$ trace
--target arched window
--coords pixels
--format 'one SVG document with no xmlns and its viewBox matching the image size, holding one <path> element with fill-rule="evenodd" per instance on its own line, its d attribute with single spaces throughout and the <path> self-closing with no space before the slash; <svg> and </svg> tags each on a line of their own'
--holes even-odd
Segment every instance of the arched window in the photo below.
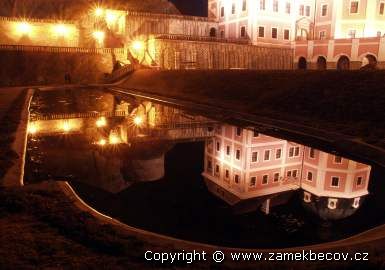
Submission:
<svg viewBox="0 0 385 270">
<path fill-rule="evenodd" d="M 307 63 L 306 58 L 302 57 L 300 57 L 298 61 L 298 69 L 301 70 L 306 70 L 307 68 Z"/>
<path fill-rule="evenodd" d="M 209 33 L 210 37 L 216 37 L 217 35 L 216 27 L 215 29 L 214 27 L 210 29 L 210 35 Z"/>
<path fill-rule="evenodd" d="M 346 56 L 341 56 L 338 61 L 337 64 L 337 70 L 343 71 L 344 70 L 349 70 L 350 68 L 350 61 L 348 57 Z"/>
<path fill-rule="evenodd" d="M 370 70 L 375 70 L 377 67 L 377 61 L 376 57 L 370 54 L 367 54 L 363 59 L 361 69 Z"/>
<path fill-rule="evenodd" d="M 322 71 L 327 69 L 327 61 L 325 57 L 321 56 L 319 56 L 317 60 L 317 70 L 322 70 Z"/>
</svg>

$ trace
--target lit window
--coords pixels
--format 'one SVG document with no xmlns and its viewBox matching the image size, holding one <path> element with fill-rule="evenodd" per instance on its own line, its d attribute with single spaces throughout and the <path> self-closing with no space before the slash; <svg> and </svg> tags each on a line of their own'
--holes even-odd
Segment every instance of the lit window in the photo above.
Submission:
<svg viewBox="0 0 385 270">
<path fill-rule="evenodd" d="M 236 134 L 239 138 L 240 137 L 242 133 L 242 129 L 239 127 L 238 126 L 236 130 Z"/>
<path fill-rule="evenodd" d="M 275 173 L 274 176 L 273 180 L 274 182 L 278 182 L 279 180 L 280 174 L 279 173 Z"/>
<path fill-rule="evenodd" d="M 384 15 L 385 11 L 385 3 L 383 2 L 381 2 L 380 5 L 379 9 L 379 13 L 380 15 Z"/>
<path fill-rule="evenodd" d="M 321 14 L 321 16 L 327 16 L 328 9 L 328 5 L 322 5 Z"/>
<path fill-rule="evenodd" d="M 271 34 L 273 39 L 277 39 L 278 35 L 276 34 L 278 33 L 277 28 L 272 28 L 272 33 Z"/>
<path fill-rule="evenodd" d="M 358 12 L 359 5 L 359 1 L 351 1 L 350 6 L 350 13 L 353 14 L 357 14 Z"/>
<path fill-rule="evenodd" d="M 306 6 L 306 16 L 309 17 L 310 17 L 310 6 Z"/>
<path fill-rule="evenodd" d="M 300 5 L 299 14 L 300 16 L 304 16 L 304 5 Z"/>
<path fill-rule="evenodd" d="M 241 38 L 245 38 L 246 36 L 246 28 L 247 27 L 243 26 L 241 28 L 241 34 L 240 32 Z"/>
<path fill-rule="evenodd" d="M 290 30 L 286 29 L 284 31 L 284 38 L 285 40 L 289 40 L 290 38 Z"/>
<path fill-rule="evenodd" d="M 358 198 L 354 198 L 354 199 L 352 207 L 354 208 L 358 208 L 359 207 L 360 197 L 356 197 Z"/>
<path fill-rule="evenodd" d="M 224 13 L 224 7 L 221 7 L 221 10 L 220 14 L 221 12 L 221 17 L 224 17 L 225 13 L 224 15 L 225 11 Z"/>
<path fill-rule="evenodd" d="M 334 162 L 338 164 L 341 164 L 342 162 L 342 158 L 339 156 L 334 156 Z"/>
<path fill-rule="evenodd" d="M 274 12 L 278 12 L 279 10 L 279 1 L 277 0 L 273 0 L 273 10 Z"/>
<path fill-rule="evenodd" d="M 291 13 L 291 6 L 290 2 L 286 2 L 286 13 L 289 14 Z"/>
<path fill-rule="evenodd" d="M 363 177 L 357 177 L 356 184 L 357 186 L 361 186 L 363 183 Z"/>
<path fill-rule="evenodd" d="M 304 202 L 308 203 L 311 202 L 311 194 L 307 192 L 304 192 Z"/>
<path fill-rule="evenodd" d="M 268 184 L 268 175 L 263 175 L 262 181 L 262 185 L 264 185 Z"/>
<path fill-rule="evenodd" d="M 331 186 L 334 187 L 339 187 L 339 181 L 340 181 L 339 177 L 332 177 L 332 178 Z"/>
<path fill-rule="evenodd" d="M 270 159 L 270 150 L 265 150 L 264 153 L 264 161 L 269 161 Z"/>
<path fill-rule="evenodd" d="M 235 3 L 232 3 L 232 9 L 231 13 L 234 14 L 235 14 L 236 8 Z"/>
<path fill-rule="evenodd" d="M 240 150 L 236 150 L 236 159 L 239 160 L 240 160 L 240 155 L 241 151 Z"/>
<path fill-rule="evenodd" d="M 276 157 L 274 158 L 279 159 L 280 159 L 282 155 L 282 149 L 280 148 L 278 149 L 276 149 Z"/>
<path fill-rule="evenodd" d="M 253 152 L 252 155 L 252 162 L 257 162 L 258 160 L 258 152 Z"/>
<path fill-rule="evenodd" d="M 237 185 L 239 182 L 239 175 L 235 175 L 234 177 L 234 181 Z"/>
<path fill-rule="evenodd" d="M 246 11 L 247 9 L 247 1 L 245 0 L 243 0 L 242 7 L 242 11 Z"/>
<path fill-rule="evenodd" d="M 265 35 L 265 30 L 264 32 L 265 28 L 263 26 L 259 26 L 258 31 L 258 37 L 262 37 L 262 39 Z"/>
<path fill-rule="evenodd" d="M 307 179 L 308 181 L 312 181 L 313 179 L 313 173 L 312 172 L 308 172 L 307 175 Z"/>
<path fill-rule="evenodd" d="M 331 209 L 336 209 L 337 207 L 337 205 L 338 199 L 334 199 L 330 198 L 328 200 L 328 208 Z"/>
<path fill-rule="evenodd" d="M 260 10 L 265 10 L 266 8 L 266 0 L 260 0 Z"/>
<path fill-rule="evenodd" d="M 250 180 L 250 186 L 252 187 L 256 185 L 256 177 L 251 177 Z"/>
</svg>

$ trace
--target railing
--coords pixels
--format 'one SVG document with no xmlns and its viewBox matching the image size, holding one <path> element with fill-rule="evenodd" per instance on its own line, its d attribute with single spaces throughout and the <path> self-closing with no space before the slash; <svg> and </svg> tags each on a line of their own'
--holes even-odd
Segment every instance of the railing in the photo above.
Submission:
<svg viewBox="0 0 385 270">
<path fill-rule="evenodd" d="M 81 113 L 59 114 L 55 114 L 41 115 L 31 116 L 31 121 L 37 121 L 58 120 L 71 119 L 88 118 L 109 117 L 125 117 L 130 116 L 124 111 L 116 111 L 112 112 L 93 112 Z"/>
<path fill-rule="evenodd" d="M 41 52 L 58 53 L 73 53 L 96 54 L 110 54 L 114 53 L 116 54 L 120 54 L 124 53 L 124 48 L 93 48 L 71 47 L 64 47 L 42 46 L 19 45 L 16 45 L 0 44 L 0 50 L 19 51 Z"/>
<path fill-rule="evenodd" d="M 156 36 L 156 39 L 180 40 L 189 41 L 199 41 L 208 42 L 229 43 L 233 43 L 247 45 L 252 45 L 251 40 L 247 39 L 239 39 L 219 38 L 215 37 L 199 36 L 181 35 L 177 34 L 162 34 Z"/>
<path fill-rule="evenodd" d="M 205 17 L 193 16 L 184 15 L 172 14 L 167 14 L 155 13 L 145 12 L 131 11 L 127 11 L 127 15 L 130 16 L 138 16 L 155 17 L 169 19 L 179 19 L 192 20 L 206 22 L 216 22 L 216 20 Z"/>
<path fill-rule="evenodd" d="M 135 70 L 133 65 L 129 64 L 118 69 L 111 74 L 107 77 L 107 82 L 111 82 L 109 83 L 115 82 L 123 78 L 127 75 L 131 73 Z"/>
<path fill-rule="evenodd" d="M 40 23 L 56 23 L 71 24 L 75 24 L 78 22 L 74 20 L 66 20 L 48 19 L 29 18 L 10 17 L 0 16 L 0 21 L 19 22 L 24 21 L 22 22 Z"/>
</svg>

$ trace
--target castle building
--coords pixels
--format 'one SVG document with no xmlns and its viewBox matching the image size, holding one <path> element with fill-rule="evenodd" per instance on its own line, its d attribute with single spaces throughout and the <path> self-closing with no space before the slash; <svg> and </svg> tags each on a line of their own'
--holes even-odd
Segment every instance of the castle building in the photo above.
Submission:
<svg viewBox="0 0 385 270">
<path fill-rule="evenodd" d="M 207 141 L 205 149 L 205 167 L 203 175 L 210 191 L 240 211 L 246 211 L 253 210 L 261 206 L 267 214 L 271 206 L 286 202 L 294 190 L 301 190 L 304 206 L 325 219 L 337 219 L 352 215 L 360 205 L 363 199 L 368 193 L 368 185 L 371 167 L 351 160 L 323 152 L 319 150 L 233 126 L 226 125 L 217 130 L 214 139 Z"/>
</svg>

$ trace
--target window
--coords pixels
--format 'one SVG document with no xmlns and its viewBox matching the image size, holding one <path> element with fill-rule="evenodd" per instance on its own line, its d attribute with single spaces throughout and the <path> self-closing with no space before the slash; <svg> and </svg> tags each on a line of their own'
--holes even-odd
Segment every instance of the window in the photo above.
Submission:
<svg viewBox="0 0 385 270">
<path fill-rule="evenodd" d="M 350 6 L 350 13 L 353 14 L 357 14 L 358 12 L 359 5 L 359 1 L 351 1 Z"/>
<path fill-rule="evenodd" d="M 310 17 L 310 6 L 306 6 L 306 13 L 305 13 L 307 17 Z"/>
<path fill-rule="evenodd" d="M 242 7 L 242 11 L 246 11 L 247 9 L 247 1 L 245 0 L 243 0 Z"/>
<path fill-rule="evenodd" d="M 225 33 L 224 30 L 221 30 L 220 33 L 220 37 L 223 38 L 225 37 Z"/>
<path fill-rule="evenodd" d="M 236 159 L 239 160 L 240 160 L 240 156 L 241 152 L 238 148 L 236 151 Z"/>
<path fill-rule="evenodd" d="M 309 151 L 309 157 L 312 159 L 316 158 L 315 157 L 315 149 L 314 148 L 310 148 Z"/>
<path fill-rule="evenodd" d="M 358 208 L 359 207 L 360 197 L 356 197 L 358 198 L 354 198 L 352 207 L 354 208 Z"/>
<path fill-rule="evenodd" d="M 363 177 L 357 177 L 356 181 L 356 185 L 359 186 L 361 186 L 363 183 Z"/>
<path fill-rule="evenodd" d="M 230 146 L 226 146 L 226 153 L 229 157 L 231 150 Z"/>
<path fill-rule="evenodd" d="M 258 160 L 258 152 L 253 152 L 252 155 L 252 162 L 257 162 Z"/>
<path fill-rule="evenodd" d="M 307 174 L 307 178 L 305 178 L 309 181 L 312 181 L 313 179 L 313 173 L 312 172 L 308 172 Z"/>
<path fill-rule="evenodd" d="M 284 38 L 285 40 L 289 40 L 290 38 L 290 30 L 286 29 L 284 31 Z"/>
<path fill-rule="evenodd" d="M 289 14 L 291 13 L 291 6 L 290 2 L 286 2 L 286 13 Z"/>
<path fill-rule="evenodd" d="M 224 17 L 224 12 L 225 14 L 224 9 L 224 7 L 221 7 L 221 9 L 220 13 L 221 17 Z"/>
<path fill-rule="evenodd" d="M 297 177 L 298 171 L 299 170 L 293 170 L 292 173 L 292 177 L 295 178 Z"/>
<path fill-rule="evenodd" d="M 295 146 L 295 151 L 294 155 L 297 157 L 298 157 L 300 152 L 300 148 L 297 146 L 296 148 Z"/>
<path fill-rule="evenodd" d="M 216 151 L 220 151 L 220 143 L 218 140 L 216 143 Z"/>
<path fill-rule="evenodd" d="M 236 174 L 234 177 L 234 181 L 237 185 L 239 182 L 239 175 Z"/>
<path fill-rule="evenodd" d="M 311 194 L 307 192 L 304 192 L 304 202 L 308 203 L 311 202 Z"/>
<path fill-rule="evenodd" d="M 334 187 L 339 187 L 339 179 L 340 181 L 339 177 L 332 177 L 332 179 L 331 186 Z"/>
<path fill-rule="evenodd" d="M 383 2 L 381 2 L 379 8 L 379 13 L 380 15 L 384 15 L 385 13 L 385 3 Z"/>
<path fill-rule="evenodd" d="M 337 204 L 338 200 L 336 199 L 329 198 L 328 201 L 328 208 L 331 209 L 335 209 L 337 208 Z"/>
<path fill-rule="evenodd" d="M 276 149 L 276 154 L 275 158 L 278 159 L 280 159 L 282 155 L 282 149 L 280 148 L 278 149 Z"/>
<path fill-rule="evenodd" d="M 246 36 L 246 28 L 247 27 L 243 26 L 241 28 L 241 34 L 240 32 L 241 38 L 245 38 Z M 239 134 L 238 136 L 240 136 Z"/>
<path fill-rule="evenodd" d="M 232 5 L 231 14 L 235 14 L 236 8 L 235 3 L 232 3 Z"/>
<path fill-rule="evenodd" d="M 273 39 L 277 39 L 277 28 L 272 28 L 272 34 L 271 34 Z"/>
<path fill-rule="evenodd" d="M 265 10 L 266 8 L 266 0 L 260 0 L 260 10 Z"/>
<path fill-rule="evenodd" d="M 262 37 L 262 39 L 265 35 L 265 30 L 264 32 L 265 28 L 263 26 L 259 26 L 258 31 L 258 37 Z"/>
<path fill-rule="evenodd" d="M 294 147 L 290 147 L 289 150 L 289 157 L 293 157 L 294 155 Z"/>
<path fill-rule="evenodd" d="M 339 164 L 343 163 L 342 162 L 342 158 L 339 156 L 334 156 L 334 163 Z"/>
<path fill-rule="evenodd" d="M 298 146 L 296 147 L 290 147 L 289 150 L 289 157 L 298 157 L 300 153 L 298 152 L 300 152 L 300 148 Z"/>
<path fill-rule="evenodd" d="M 265 150 L 264 153 L 264 161 L 269 161 L 270 159 L 270 150 Z"/>
<path fill-rule="evenodd" d="M 280 174 L 279 173 L 275 173 L 274 176 L 273 180 L 274 182 L 278 182 L 279 180 Z"/>
<path fill-rule="evenodd" d="M 274 12 L 278 12 L 279 10 L 279 1 L 277 0 L 273 0 L 273 10 Z"/>
<path fill-rule="evenodd" d="M 225 174 L 226 179 L 230 178 L 229 177 L 229 171 L 230 170 L 226 169 Z"/>
<path fill-rule="evenodd" d="M 208 171 L 212 171 L 212 161 L 209 160 L 207 163 L 207 167 Z"/>
<path fill-rule="evenodd" d="M 328 5 L 322 5 L 321 14 L 321 16 L 327 16 L 328 9 Z"/>
<path fill-rule="evenodd" d="M 240 137 L 242 133 L 242 129 L 239 127 L 238 126 L 236 130 L 236 134 L 239 138 Z"/>
<path fill-rule="evenodd" d="M 287 177 L 290 177 L 288 178 L 292 177 L 292 171 L 288 170 L 290 171 L 287 171 Z"/>
<path fill-rule="evenodd" d="M 263 175 L 262 181 L 262 185 L 264 185 L 268 184 L 268 175 Z"/>
<path fill-rule="evenodd" d="M 319 37 L 322 41 L 323 40 L 326 38 L 326 31 L 320 31 L 319 33 Z"/>
<path fill-rule="evenodd" d="M 252 187 L 256 185 L 256 177 L 251 177 L 250 180 L 250 186 Z"/>
<path fill-rule="evenodd" d="M 350 29 L 348 33 L 349 38 L 353 38 L 352 39 L 356 37 L 356 30 L 354 29 Z"/>
<path fill-rule="evenodd" d="M 257 130 L 254 130 L 253 133 L 253 137 L 255 138 L 259 136 L 259 134 Z"/>
<path fill-rule="evenodd" d="M 305 9 L 304 5 L 300 5 L 299 14 L 300 16 L 304 16 L 304 7 Z"/>
</svg>

